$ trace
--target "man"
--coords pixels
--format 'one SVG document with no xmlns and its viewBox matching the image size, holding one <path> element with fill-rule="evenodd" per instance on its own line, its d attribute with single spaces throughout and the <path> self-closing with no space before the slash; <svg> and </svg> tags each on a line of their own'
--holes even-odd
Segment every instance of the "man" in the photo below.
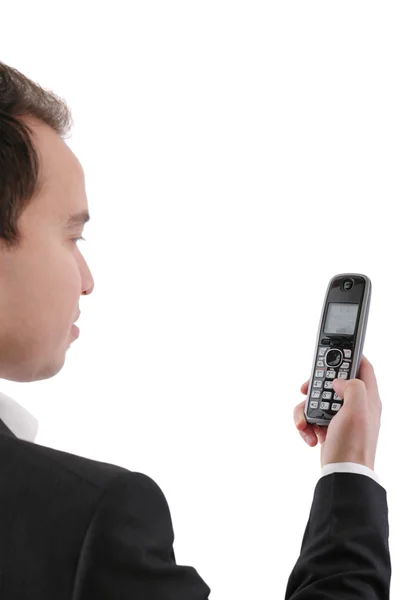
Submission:
<svg viewBox="0 0 400 600">
<path fill-rule="evenodd" d="M 167 501 L 158 485 L 146 475 L 35 444 L 36 424 L 4 394 L 0 399 L 0 595 L 3 600 L 167 600 L 207 600 L 211 591 L 193 567 L 176 565 L 173 547 L 174 535 Z M 68 109 L 61 99 L 44 90 L 11 67 L 0 64 L 0 378 L 24 382 L 54 377 L 64 365 L 66 351 L 77 336 L 73 324 L 79 315 L 79 298 L 92 292 L 95 283 L 77 244 L 89 215 L 82 167 L 63 139 L 71 122 Z M 340 471 L 340 464 L 360 472 L 330 472 L 319 479 L 300 557 L 289 579 L 286 599 L 295 600 L 327 597 L 344 598 L 389 598 L 390 563 L 387 542 L 388 532 L 385 490 L 371 478 L 380 420 L 380 401 L 371 365 L 363 358 L 361 379 L 343 383 L 344 405 L 325 432 L 319 432 L 323 458 L 332 470 Z M 296 408 L 301 433 L 316 431 L 304 421 L 304 402 Z"/>
</svg>

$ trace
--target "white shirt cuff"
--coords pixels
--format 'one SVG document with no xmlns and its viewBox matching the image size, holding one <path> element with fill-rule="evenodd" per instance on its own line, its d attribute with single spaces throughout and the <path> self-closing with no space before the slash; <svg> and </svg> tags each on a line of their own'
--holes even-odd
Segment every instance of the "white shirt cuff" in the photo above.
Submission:
<svg viewBox="0 0 400 600">
<path fill-rule="evenodd" d="M 324 466 L 321 470 L 321 477 L 328 475 L 335 472 L 346 472 L 362 474 L 370 477 L 379 483 L 378 477 L 373 470 L 366 466 L 357 463 L 349 462 L 340 462 L 336 463 L 331 463 Z"/>
</svg>

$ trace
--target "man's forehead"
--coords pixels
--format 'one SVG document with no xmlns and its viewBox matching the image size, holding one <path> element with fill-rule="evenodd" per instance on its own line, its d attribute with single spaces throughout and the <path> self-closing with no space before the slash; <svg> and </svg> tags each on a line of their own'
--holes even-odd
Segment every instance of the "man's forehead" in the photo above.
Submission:
<svg viewBox="0 0 400 600">
<path fill-rule="evenodd" d="M 40 163 L 41 181 L 43 187 L 55 189 L 60 187 L 70 193 L 74 195 L 85 188 L 85 174 L 82 166 L 79 160 L 68 145 L 64 141 L 59 138 L 57 139 L 53 137 L 52 140 L 55 143 L 51 146 L 47 145 L 40 149 Z"/>
<path fill-rule="evenodd" d="M 90 218 L 87 207 L 87 200 L 85 186 L 85 174 L 82 166 L 79 160 L 73 152 L 68 148 L 68 157 L 56 172 L 53 172 L 49 190 L 52 197 L 51 203 L 54 209 L 63 223 L 68 228 L 84 225 Z M 56 205 L 53 204 L 56 197 Z"/>
<path fill-rule="evenodd" d="M 72 177 L 73 181 L 73 194 L 75 194 L 75 199 L 83 195 L 86 202 L 85 183 L 85 175 L 84 170 L 78 158 L 71 152 L 73 154 L 74 172 Z M 90 217 L 88 209 L 85 207 L 80 209 L 70 210 L 68 216 L 66 223 L 67 227 L 71 227 L 83 225 L 89 221 Z"/>
<path fill-rule="evenodd" d="M 83 167 L 75 153 L 72 150 L 67 143 L 63 139 L 65 152 L 67 156 L 63 158 L 63 163 L 67 171 L 69 177 L 73 178 L 80 183 L 85 183 L 85 175 Z"/>
<path fill-rule="evenodd" d="M 85 173 L 83 168 L 79 160 L 74 153 L 73 157 L 74 156 L 76 167 L 77 172 L 83 183 L 85 183 Z"/>
<path fill-rule="evenodd" d="M 63 184 L 71 194 L 78 194 L 85 190 L 85 175 L 84 170 L 78 158 L 67 144 L 65 143 L 64 147 L 66 151 L 59 161 L 57 163 L 57 167 L 53 175 L 61 179 Z"/>
</svg>

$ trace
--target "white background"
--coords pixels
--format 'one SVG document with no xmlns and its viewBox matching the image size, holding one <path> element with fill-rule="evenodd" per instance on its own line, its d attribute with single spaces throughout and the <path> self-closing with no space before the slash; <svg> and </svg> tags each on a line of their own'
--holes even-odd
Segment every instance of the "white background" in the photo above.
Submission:
<svg viewBox="0 0 400 600">
<path fill-rule="evenodd" d="M 96 281 L 93 295 L 81 299 L 80 338 L 70 347 L 63 370 L 53 379 L 27 384 L 2 381 L 2 391 L 22 404 L 40 420 L 37 443 L 148 474 L 164 490 L 172 514 L 177 564 L 192 565 L 211 588 L 211 599 L 283 598 L 290 573 L 298 557 L 320 469 L 319 447 L 309 448 L 294 427 L 293 408 L 304 399 L 299 387 L 310 377 L 318 323 L 327 284 L 335 273 L 364 273 L 372 279 L 372 299 L 364 352 L 375 368 L 384 407 L 375 470 L 388 495 L 392 570 L 391 597 L 399 597 L 400 534 L 398 468 L 399 376 L 397 344 L 399 337 L 400 47 L 398 2 L 333 2 L 169 1 L 115 2 L 20 3 L 2 8 L 0 58 L 67 100 L 76 123 L 68 143 L 84 166 L 91 219 L 85 230 L 88 241 L 81 246 Z"/>
</svg>

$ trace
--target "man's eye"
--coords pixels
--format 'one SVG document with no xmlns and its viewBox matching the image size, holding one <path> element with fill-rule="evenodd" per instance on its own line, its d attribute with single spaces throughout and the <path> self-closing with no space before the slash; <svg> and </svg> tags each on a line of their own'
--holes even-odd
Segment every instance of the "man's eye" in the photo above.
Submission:
<svg viewBox="0 0 400 600">
<path fill-rule="evenodd" d="M 73 240 L 76 244 L 79 241 L 86 241 L 86 239 L 84 237 L 80 236 L 81 237 L 73 238 L 72 242 Z"/>
</svg>

